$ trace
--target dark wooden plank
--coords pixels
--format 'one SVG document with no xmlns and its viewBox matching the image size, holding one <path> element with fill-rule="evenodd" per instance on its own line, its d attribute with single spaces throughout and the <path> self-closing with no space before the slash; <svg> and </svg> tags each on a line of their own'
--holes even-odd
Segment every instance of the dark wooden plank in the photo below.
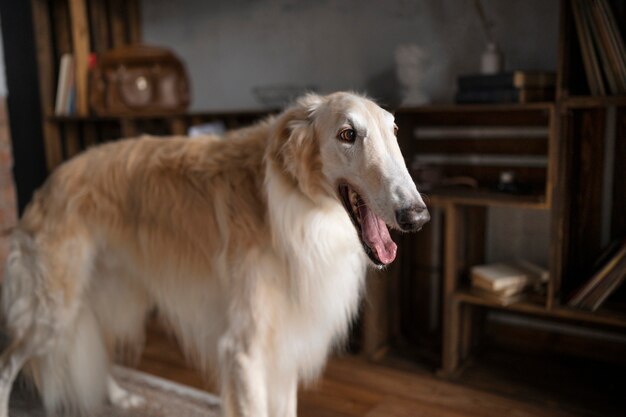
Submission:
<svg viewBox="0 0 626 417">
<path fill-rule="evenodd" d="M 108 0 L 109 19 L 111 38 L 111 44 L 113 48 L 116 48 L 128 44 L 128 37 L 126 31 L 126 19 L 125 2 L 122 0 Z"/>
<path fill-rule="evenodd" d="M 366 357 L 373 359 L 378 359 L 383 356 L 388 346 L 389 338 L 389 312 L 392 308 L 388 295 L 388 284 L 391 278 L 388 271 L 380 271 L 371 269 L 367 274 L 366 299 L 363 305 L 363 343 L 361 351 Z"/>
<path fill-rule="evenodd" d="M 613 238 L 623 237 L 626 236 L 626 107 L 620 107 L 617 112 L 617 119 L 614 161 L 612 217 L 611 234 Z"/>
<path fill-rule="evenodd" d="M 557 101 L 560 101 L 569 95 L 569 90 L 568 85 L 570 77 L 570 68 L 568 64 L 570 59 L 572 35 L 573 27 L 572 29 L 571 4 L 570 0 L 560 0 L 559 33 L 559 37 L 557 53 L 557 71 L 556 94 Z"/>
<path fill-rule="evenodd" d="M 97 145 L 99 141 L 98 136 L 98 132 L 95 125 L 92 123 L 84 123 L 82 133 L 84 140 L 84 144 L 85 148 L 88 148 Z"/>
<path fill-rule="evenodd" d="M 548 287 L 550 297 L 547 303 L 559 304 L 562 296 L 562 284 L 564 277 L 568 272 L 567 264 L 569 257 L 570 245 L 569 247 L 570 214 L 572 194 L 572 189 L 571 185 L 572 179 L 573 139 L 572 135 L 573 115 L 571 110 L 565 110 L 559 116 L 559 135 L 556 141 L 558 152 L 555 159 L 556 167 L 555 180 L 552 187 L 550 258 L 549 256 L 550 281 Z"/>
<path fill-rule="evenodd" d="M 172 135 L 186 135 L 188 126 L 186 119 L 183 117 L 173 117 L 168 120 L 169 129 Z"/>
<path fill-rule="evenodd" d="M 440 207 L 428 203 L 431 219 L 418 234 L 399 234 L 392 236 L 398 244 L 398 259 L 394 262 L 392 270 L 397 270 L 397 278 L 389 281 L 393 282 L 397 281 L 397 288 L 394 293 L 390 295 L 390 305 L 398 315 L 391 321 L 397 326 L 392 339 L 394 346 L 400 346 L 408 348 L 415 346 L 425 355 L 436 358 L 437 363 L 441 348 L 441 291 L 443 279 L 443 213 Z"/>
<path fill-rule="evenodd" d="M 52 24 L 54 30 L 56 61 L 58 64 L 62 55 L 66 53 L 72 53 L 72 38 L 70 20 L 69 3 L 66 1 L 52 1 L 53 13 L 54 18 Z M 58 70 L 58 66 L 54 69 Z"/>
<path fill-rule="evenodd" d="M 109 49 L 111 45 L 109 24 L 108 19 L 108 11 L 106 3 L 106 0 L 91 0 L 88 4 L 90 23 L 92 48 L 97 54 L 101 54 Z"/>
<path fill-rule="evenodd" d="M 142 38 L 141 33 L 141 4 L 139 0 L 129 0 L 127 3 L 127 25 L 128 39 L 129 43 L 140 43 Z"/>
<path fill-rule="evenodd" d="M 453 203 L 458 205 L 475 206 L 487 206 L 509 207 L 539 209 L 547 209 L 544 195 L 516 195 L 501 193 L 480 189 L 442 189 L 432 190 L 429 194 L 421 193 L 428 205 L 444 206 L 449 203 Z"/>
<path fill-rule="evenodd" d="M 460 214 L 457 206 L 453 204 L 447 204 L 445 211 L 445 235 L 443 302 L 443 336 L 442 365 L 441 374 L 448 376 L 453 375 L 457 370 L 459 363 L 460 323 L 460 304 L 454 297 L 458 283 L 458 271 L 459 267 L 458 263 L 459 251 L 459 218 Z"/>
<path fill-rule="evenodd" d="M 561 105 L 565 107 L 574 109 L 579 108 L 583 109 L 588 108 L 602 108 L 608 106 L 626 106 L 626 96 L 588 96 L 574 96 L 563 99 Z"/>
<path fill-rule="evenodd" d="M 53 48 L 49 34 L 51 33 L 50 12 L 47 0 L 32 0 L 31 4 L 37 60 L 41 107 L 41 112 L 44 118 L 43 125 L 44 142 L 46 158 L 46 164 L 48 171 L 52 171 L 63 160 L 62 151 L 62 146 L 59 128 L 57 124 L 50 122 L 47 118 L 54 114 L 54 107 L 56 88 L 55 69 L 56 67 L 53 52 Z"/>
<path fill-rule="evenodd" d="M 592 109 L 588 110 L 578 110 L 574 113 L 572 133 L 575 146 L 572 165 L 573 178 L 570 186 L 573 191 L 571 204 L 568 209 L 572 212 L 570 234 L 565 237 L 570 239 L 571 250 L 568 262 L 569 269 L 568 273 L 567 290 L 571 291 L 592 273 L 592 265 L 601 251 L 602 195 L 604 149 L 605 113 L 604 109 Z"/>
<path fill-rule="evenodd" d="M 505 165 L 493 166 L 462 164 L 433 164 L 423 163 L 431 169 L 435 169 L 439 171 L 441 178 L 445 180 L 444 183 L 448 187 L 462 188 L 466 183 L 466 179 L 471 179 L 476 180 L 480 189 L 489 189 L 496 192 L 501 172 L 505 171 L 509 171 L 513 172 L 518 183 L 527 189 L 527 193 L 534 194 L 545 194 L 546 168 L 542 167 L 526 167 L 518 166 L 514 167 Z M 416 183 L 421 185 L 419 171 L 413 172 Z M 453 178 L 465 180 L 455 182 Z M 466 186 L 469 190 L 471 187 Z M 439 188 L 445 188 L 441 186 Z"/>
<path fill-rule="evenodd" d="M 532 107 L 499 105 L 482 106 L 478 105 L 470 106 L 427 106 L 415 109 L 401 109 L 395 112 L 397 118 L 401 116 L 410 116 L 415 124 L 421 126 L 548 126 L 549 112 L 553 105 L 544 105 Z"/>
<path fill-rule="evenodd" d="M 132 119 L 122 119 L 120 122 L 121 127 L 121 131 L 122 137 L 127 138 L 129 138 L 134 137 L 138 135 L 139 131 L 137 127 L 137 121 Z"/>
<path fill-rule="evenodd" d="M 553 215 L 555 208 L 555 198 L 558 194 L 559 189 L 558 186 L 560 167 L 559 167 L 561 151 L 562 119 L 559 112 L 556 108 L 551 110 L 550 115 L 550 125 L 549 123 L 550 135 L 548 141 L 548 167 L 546 173 L 546 182 L 545 191 L 546 205 L 551 211 L 551 216 L 554 220 Z M 557 296 L 560 280 L 560 266 L 558 270 L 553 259 L 554 254 L 560 252 L 560 247 L 555 246 L 560 244 L 551 239 L 548 259 L 549 279 L 547 285 L 547 296 L 546 301 L 548 310 L 555 304 L 558 303 Z M 549 232 L 552 233 L 557 229 L 553 224 Z"/>
<path fill-rule="evenodd" d="M 78 125 L 70 124 L 64 127 L 65 135 L 65 141 L 66 159 L 71 158 L 79 153 L 82 149 L 80 142 L 80 130 Z"/>
<path fill-rule="evenodd" d="M 502 154 L 531 155 L 546 155 L 548 150 L 548 146 L 546 138 L 516 138 L 514 139 L 477 139 L 479 140 L 458 139 L 416 140 L 415 148 L 417 153 L 421 154 L 428 153 L 435 153 L 458 154 L 468 153 L 481 154 L 493 154 L 497 155 Z"/>
</svg>

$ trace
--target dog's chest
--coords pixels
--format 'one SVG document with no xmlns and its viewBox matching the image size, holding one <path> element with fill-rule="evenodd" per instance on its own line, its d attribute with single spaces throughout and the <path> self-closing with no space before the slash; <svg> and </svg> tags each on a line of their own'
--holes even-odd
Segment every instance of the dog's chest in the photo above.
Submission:
<svg viewBox="0 0 626 417">
<path fill-rule="evenodd" d="M 284 261 L 286 286 L 281 311 L 274 324 L 277 328 L 279 350 L 283 360 L 294 362 L 304 378 L 315 376 L 323 364 L 331 346 L 346 334 L 350 322 L 358 310 L 359 301 L 362 292 L 367 262 L 354 228 L 342 207 L 311 208 L 301 204 L 284 204 L 275 218 L 278 257 Z"/>
</svg>

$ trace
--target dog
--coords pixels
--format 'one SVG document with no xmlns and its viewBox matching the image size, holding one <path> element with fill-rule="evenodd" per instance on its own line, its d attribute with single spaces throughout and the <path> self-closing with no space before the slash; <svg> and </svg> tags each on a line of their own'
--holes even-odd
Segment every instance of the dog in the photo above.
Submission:
<svg viewBox="0 0 626 417">
<path fill-rule="evenodd" d="M 60 166 L 36 193 L 12 235 L 2 292 L 2 313 L 10 344 L 0 357 L 0 416 L 6 417 L 11 386 L 21 368 L 33 379 L 47 412 L 88 412 L 107 400 L 121 407 L 141 406 L 143 399 L 122 389 L 109 374 L 111 358 L 121 349 L 137 356 L 141 350 L 147 313 L 156 307 L 188 357 L 206 375 L 214 375 L 219 384 L 224 416 L 295 417 L 298 385 L 318 377 L 332 348 L 343 340 L 360 304 L 367 264 L 380 268 L 393 262 L 397 249 L 387 226 L 405 232 L 418 231 L 429 219 L 428 211 L 407 169 L 397 141 L 394 116 L 364 96 L 343 92 L 324 96 L 307 94 L 281 113 L 249 127 L 227 133 L 223 138 L 211 137 L 197 139 L 144 137 L 122 140 L 94 147 Z"/>
</svg>

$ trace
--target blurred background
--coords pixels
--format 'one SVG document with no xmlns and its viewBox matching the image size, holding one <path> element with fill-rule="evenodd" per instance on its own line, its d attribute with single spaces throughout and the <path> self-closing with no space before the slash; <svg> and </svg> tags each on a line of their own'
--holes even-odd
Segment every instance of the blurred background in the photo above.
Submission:
<svg viewBox="0 0 626 417">
<path fill-rule="evenodd" d="M 420 234 L 393 236 L 400 246 L 399 258 L 388 270 L 369 274 L 367 296 L 346 348 L 332 361 L 321 384 L 300 394 L 300 416 L 555 415 L 626 416 L 626 292 L 621 284 L 626 277 L 626 58 L 624 43 L 626 4 L 623 0 L 387 0 L 125 0 L 1 0 L 0 97 L 0 228 L 11 228 L 35 190 L 58 164 L 89 147 L 128 136 L 218 133 L 244 126 L 279 111 L 301 93 L 351 90 L 366 94 L 394 113 L 405 160 L 432 213 L 432 221 Z M 144 371 L 211 391 L 214 387 L 191 370 L 170 338 L 157 325 L 157 311 L 150 319 L 146 353 L 137 366 Z M 7 253 L 3 237 L 0 252 Z"/>
</svg>

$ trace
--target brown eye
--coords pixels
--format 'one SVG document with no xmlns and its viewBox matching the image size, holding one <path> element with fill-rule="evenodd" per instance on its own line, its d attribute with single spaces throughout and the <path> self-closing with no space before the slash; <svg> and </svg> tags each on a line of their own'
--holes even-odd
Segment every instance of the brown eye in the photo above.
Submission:
<svg viewBox="0 0 626 417">
<path fill-rule="evenodd" d="M 348 143 L 353 143 L 356 139 L 357 136 L 355 130 L 351 128 L 346 128 L 339 132 L 338 139 Z"/>
<path fill-rule="evenodd" d="M 394 124 L 394 135 L 397 136 L 398 130 L 398 126 Z"/>
</svg>

